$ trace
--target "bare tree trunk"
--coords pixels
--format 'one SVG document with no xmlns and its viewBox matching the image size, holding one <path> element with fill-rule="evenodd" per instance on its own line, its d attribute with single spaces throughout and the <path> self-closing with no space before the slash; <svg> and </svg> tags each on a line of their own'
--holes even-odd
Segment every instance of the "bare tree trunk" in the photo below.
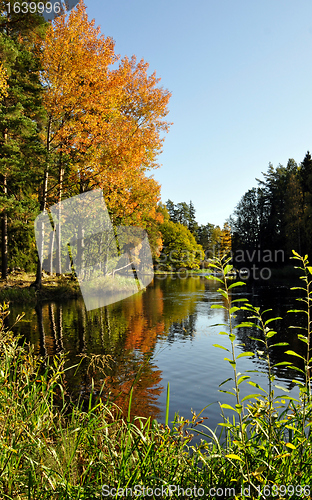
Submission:
<svg viewBox="0 0 312 500">
<path fill-rule="evenodd" d="M 44 239 L 44 225 L 42 222 L 40 230 L 42 235 L 42 241 L 41 248 L 38 249 L 38 259 L 36 277 L 36 281 L 29 286 L 34 287 L 37 289 L 40 289 L 42 285 L 42 262 Z M 46 209 L 47 199 L 48 180 L 49 170 L 49 158 L 45 169 L 44 176 L 42 191 L 42 197 L 40 207 L 41 212 Z M 51 117 L 49 117 L 47 135 L 47 141 L 46 146 L 48 154 L 50 149 L 50 135 L 51 121 Z"/>
<path fill-rule="evenodd" d="M 61 257 L 62 250 L 61 245 L 61 205 L 63 186 L 64 170 L 62 160 L 62 152 L 60 152 L 59 165 L 59 189 L 58 200 L 59 204 L 58 209 L 58 222 L 56 230 L 56 236 L 58 244 L 57 252 L 56 265 L 56 275 L 59 275 L 58 276 L 62 274 Z"/>
<path fill-rule="evenodd" d="M 50 237 L 49 255 L 49 274 L 52 275 L 53 273 L 53 251 L 55 236 L 55 231 L 52 231 Z"/>
<path fill-rule="evenodd" d="M 2 279 L 7 279 L 8 275 L 8 219 L 6 209 L 2 216 L 1 224 L 2 242 L 1 251 L 2 249 Z M 7 195 L 7 179 L 6 175 L 3 175 L 3 193 L 6 198 Z M 7 143 L 8 137 L 7 128 L 4 133 L 4 142 Z"/>
<path fill-rule="evenodd" d="M 35 282 L 31 285 L 38 289 L 40 289 L 42 285 L 42 263 L 44 244 L 44 223 L 40 223 L 40 229 L 39 227 L 40 232 L 42 235 L 41 242 L 41 246 L 38 250 L 38 260 L 37 267 L 36 278 Z M 44 176 L 43 191 L 42 195 L 41 206 L 40 205 L 41 212 L 45 210 L 46 206 L 47 189 L 48 181 L 48 166 L 45 170 Z"/>
<path fill-rule="evenodd" d="M 2 279 L 7 279 L 8 275 L 8 222 L 7 213 L 8 212 L 4 211 L 1 222 L 2 242 L 1 248 L 2 250 Z M 7 194 L 7 179 L 5 174 L 3 177 L 3 192 L 6 197 Z"/>
<path fill-rule="evenodd" d="M 103 234 L 101 234 L 99 248 L 99 271 L 101 274 L 102 268 L 102 252 Z"/>
<path fill-rule="evenodd" d="M 106 276 L 107 272 L 107 262 L 108 260 L 107 253 L 104 254 L 103 263 L 103 275 Z"/>
<path fill-rule="evenodd" d="M 82 275 L 82 270 L 84 263 L 84 231 L 82 228 L 82 226 L 80 222 L 78 225 L 78 230 L 77 251 L 77 269 L 80 277 L 84 277 Z"/>
</svg>

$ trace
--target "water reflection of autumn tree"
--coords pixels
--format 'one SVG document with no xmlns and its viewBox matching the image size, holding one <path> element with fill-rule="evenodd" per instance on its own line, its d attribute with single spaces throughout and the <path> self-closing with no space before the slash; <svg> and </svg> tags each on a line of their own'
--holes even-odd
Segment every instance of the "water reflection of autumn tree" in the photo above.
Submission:
<svg viewBox="0 0 312 500">
<path fill-rule="evenodd" d="M 152 300 L 145 300 L 148 298 L 143 295 L 137 295 L 132 297 L 132 307 L 126 310 L 128 325 L 128 331 L 124 345 L 125 349 L 137 349 L 143 353 L 152 352 L 153 349 L 159 336 L 165 334 L 165 324 L 162 318 L 164 306 L 163 293 L 160 288 L 156 288 L 151 296 Z"/>
<path fill-rule="evenodd" d="M 83 301 L 78 299 L 62 303 L 42 304 L 36 309 L 37 321 L 33 321 L 32 313 L 28 312 L 30 329 L 27 334 L 31 335 L 37 351 L 50 355 L 60 351 L 68 353 L 67 367 L 80 363 L 79 370 L 71 369 L 66 372 L 68 390 L 76 397 L 80 395 L 87 400 L 90 392 L 93 377 L 95 390 L 99 391 L 105 380 L 105 395 L 111 393 L 111 397 L 116 399 L 116 403 L 124 409 L 127 405 L 127 396 L 135 380 L 132 404 L 133 414 L 157 418 L 160 411 L 157 404 L 159 394 L 163 391 L 161 372 L 154 363 L 152 357 L 157 347 L 157 341 L 161 338 L 171 341 L 179 337 L 194 335 L 196 316 L 196 306 L 198 295 L 205 292 L 206 281 L 198 278 L 188 278 L 183 281 L 168 277 L 165 281 L 155 279 L 154 285 L 147 288 L 145 292 L 136 294 L 124 300 L 99 309 L 86 312 Z M 108 360 L 104 372 L 100 369 L 105 358 Z M 90 361 L 94 354 L 96 362 L 90 370 Z M 24 324 L 19 333 L 24 333 Z M 84 354 L 84 360 L 79 356 Z"/>
<path fill-rule="evenodd" d="M 79 370 L 73 369 L 68 370 L 66 376 L 69 390 L 74 398 L 88 399 L 93 379 L 95 391 L 98 393 L 105 379 L 105 387 L 104 394 L 114 400 L 119 407 L 125 409 L 129 392 L 136 377 L 140 374 L 134 388 L 132 407 L 134 413 L 139 415 L 157 417 L 160 411 L 156 404 L 157 398 L 163 389 L 161 385 L 161 372 L 147 359 L 152 353 L 158 336 L 163 333 L 163 323 L 146 328 L 148 322 L 144 318 L 144 307 L 141 293 L 133 297 L 130 308 L 121 302 L 113 307 L 105 307 L 87 314 L 82 303 L 76 300 L 75 309 L 72 305 L 48 304 L 36 306 L 37 320 L 37 328 L 39 332 L 39 353 L 47 355 L 51 355 L 57 352 L 57 346 L 62 342 L 64 352 L 68 353 L 67 368 L 81 362 Z M 104 375 L 95 362 L 93 369 L 89 370 L 92 355 L 109 357 Z M 162 300 L 158 300 L 160 309 L 157 315 L 161 314 Z M 79 358 L 79 354 L 85 354 L 85 359 Z"/>
<path fill-rule="evenodd" d="M 187 336 L 191 336 L 195 333 L 196 309 L 198 301 L 198 296 L 204 295 L 205 291 L 205 281 L 199 277 L 187 277 L 184 279 L 177 279 L 174 275 L 171 277 L 167 277 L 164 283 L 160 284 L 156 279 L 155 289 L 158 285 L 166 296 L 166 300 L 163 307 L 163 312 L 164 330 L 168 337 L 169 341 L 178 336 L 183 338 Z"/>
<path fill-rule="evenodd" d="M 132 351 L 125 351 L 124 356 L 123 363 L 119 365 L 119 371 L 106 379 L 105 386 L 113 399 L 125 415 L 128 409 L 129 394 L 133 385 L 133 392 L 131 410 L 132 408 L 132 415 L 137 415 L 145 417 L 152 416 L 152 418 L 158 418 L 161 412 L 157 402 L 158 397 L 164 389 L 162 385 L 160 385 L 162 372 L 153 364 L 149 358 L 149 353 L 143 356 L 137 352 L 134 357 Z"/>
</svg>

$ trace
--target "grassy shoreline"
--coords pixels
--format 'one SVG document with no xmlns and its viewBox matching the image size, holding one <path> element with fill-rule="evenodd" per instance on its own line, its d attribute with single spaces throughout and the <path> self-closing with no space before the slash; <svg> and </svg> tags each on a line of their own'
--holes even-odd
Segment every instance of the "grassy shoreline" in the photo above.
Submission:
<svg viewBox="0 0 312 500">
<path fill-rule="evenodd" d="M 244 500 L 270 498 L 311 499 L 312 451 L 312 402 L 310 368 L 311 320 L 297 337 L 307 345 L 307 354 L 303 356 L 291 351 L 284 352 L 300 358 L 301 368 L 288 361 L 281 362 L 301 372 L 301 380 L 296 379 L 300 390 L 298 399 L 274 395 L 274 366 L 270 365 L 269 349 L 288 343 L 272 344 L 272 337 L 277 334 L 271 327 L 274 317 L 264 319 L 260 310 L 249 304 L 247 299 L 231 300 L 231 287 L 242 285 L 226 279 L 232 266 L 217 261 L 214 265 L 222 275 L 220 292 L 224 305 L 214 304 L 214 308 L 223 308 L 228 316 L 229 333 L 219 332 L 228 338 L 229 349 L 216 343 L 215 347 L 228 351 L 226 359 L 233 369 L 233 376 L 220 384 L 220 393 L 231 379 L 233 386 L 232 391 L 234 406 L 219 403 L 221 412 L 218 432 L 209 428 L 199 413 L 189 420 L 177 415 L 172 423 L 168 421 L 170 392 L 168 383 L 165 426 L 150 418 L 131 417 L 132 387 L 128 395 L 128 413 L 122 415 L 113 402 L 102 398 L 103 387 L 98 393 L 91 382 L 88 402 L 73 401 L 67 391 L 65 375 L 65 357 L 61 355 L 41 359 L 3 327 L 8 310 L 6 305 L 0 307 L 0 497 L 9 500 L 43 499 L 67 500 L 111 498 L 194 498 L 198 497 L 240 499 Z M 236 354 L 236 328 L 247 328 L 257 324 L 260 354 L 267 365 L 268 386 L 264 389 L 252 381 L 249 375 L 238 372 L 241 357 L 255 355 L 244 351 Z M 305 258 L 301 260 L 308 311 L 312 303 L 312 269 Z M 249 383 L 257 393 L 240 399 L 240 383 Z M 246 321 L 238 325 L 232 322 L 237 310 L 245 310 L 249 315 Z M 192 445 L 192 436 L 195 432 L 203 438 L 199 444 Z M 233 411 L 233 419 L 225 416 L 226 409 Z M 267 318 L 268 310 L 262 314 Z"/>
<path fill-rule="evenodd" d="M 81 295 L 78 281 L 72 279 L 71 275 L 63 275 L 59 276 L 51 275 L 44 275 L 42 279 L 42 290 L 35 290 L 34 288 L 30 288 L 30 285 L 35 282 L 35 273 L 16 272 L 9 274 L 7 280 L 0 279 L 0 302 L 4 301 L 28 303 L 36 303 L 37 301 L 54 300 L 62 300 L 68 298 L 75 298 Z"/>
<path fill-rule="evenodd" d="M 35 273 L 16 272 L 10 274 L 7 280 L 0 279 L 0 302 L 7 302 L 14 303 L 14 302 L 35 304 L 39 301 L 61 301 L 74 298 L 78 298 L 82 296 L 78 280 L 73 275 L 62 275 L 60 276 L 44 274 L 42 280 L 42 288 L 37 290 L 30 286 L 35 280 Z M 109 275 L 103 282 L 106 292 L 115 291 L 117 282 L 118 284 L 117 290 L 121 292 L 129 290 L 135 292 L 133 281 L 126 277 L 117 276 L 113 278 Z"/>
</svg>

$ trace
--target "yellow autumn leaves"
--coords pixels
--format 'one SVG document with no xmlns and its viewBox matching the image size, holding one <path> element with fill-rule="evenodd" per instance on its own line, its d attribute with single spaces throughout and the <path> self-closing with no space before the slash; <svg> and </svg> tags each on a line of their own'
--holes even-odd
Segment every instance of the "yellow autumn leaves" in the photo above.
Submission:
<svg viewBox="0 0 312 500">
<path fill-rule="evenodd" d="M 7 77 L 8 79 L 7 72 L 1 62 L 0 65 L 0 102 L 6 95 L 7 97 L 7 88 L 8 86 L 7 81 Z"/>
</svg>

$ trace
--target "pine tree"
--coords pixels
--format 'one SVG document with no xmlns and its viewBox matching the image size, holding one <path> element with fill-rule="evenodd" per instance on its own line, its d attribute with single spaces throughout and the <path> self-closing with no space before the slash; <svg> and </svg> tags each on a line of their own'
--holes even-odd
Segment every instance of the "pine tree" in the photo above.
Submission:
<svg viewBox="0 0 312 500">
<path fill-rule="evenodd" d="M 8 14 L 5 4 L 1 1 L 0 28 L 0 51 L 1 61 L 7 76 L 7 82 L 6 93 L 0 103 L 0 174 L 2 181 L 2 191 L 0 199 L 2 246 L 2 277 L 6 280 L 8 273 L 8 251 L 17 258 L 16 240 L 10 243 L 10 234 L 16 234 L 17 226 L 20 226 L 18 232 L 20 236 L 24 220 L 29 222 L 34 216 L 36 203 L 33 191 L 38 183 L 38 176 L 42 159 L 42 149 L 39 137 L 39 122 L 43 115 L 43 109 L 41 101 L 41 85 L 39 81 L 39 60 L 35 53 L 35 45 L 44 25 L 43 19 L 39 15 Z M 24 237 L 29 240 L 32 230 L 30 224 L 26 224 Z"/>
<path fill-rule="evenodd" d="M 189 217 L 188 228 L 190 231 L 194 236 L 197 242 L 198 242 L 198 224 L 196 220 L 195 215 L 196 211 L 192 201 L 190 201 L 189 206 Z"/>
<path fill-rule="evenodd" d="M 165 205 L 166 205 L 166 207 L 170 217 L 170 220 L 173 222 L 177 222 L 176 211 L 175 204 L 171 201 L 173 200 L 168 199 Z"/>
<path fill-rule="evenodd" d="M 312 159 L 311 155 L 309 151 L 307 151 L 304 160 L 301 162 L 299 170 L 299 179 L 301 187 L 302 193 L 302 206 L 301 210 L 303 214 L 302 248 L 303 253 L 310 253 L 312 249 Z"/>
</svg>

